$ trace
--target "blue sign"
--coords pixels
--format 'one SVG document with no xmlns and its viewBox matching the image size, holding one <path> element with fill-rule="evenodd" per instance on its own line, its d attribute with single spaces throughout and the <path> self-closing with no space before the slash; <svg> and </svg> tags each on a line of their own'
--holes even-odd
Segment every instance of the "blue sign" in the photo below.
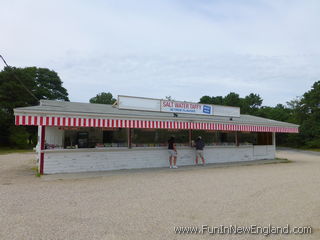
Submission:
<svg viewBox="0 0 320 240">
<path fill-rule="evenodd" d="M 204 105 L 203 108 L 203 113 L 207 114 L 211 114 L 212 107 L 207 105 Z"/>
</svg>

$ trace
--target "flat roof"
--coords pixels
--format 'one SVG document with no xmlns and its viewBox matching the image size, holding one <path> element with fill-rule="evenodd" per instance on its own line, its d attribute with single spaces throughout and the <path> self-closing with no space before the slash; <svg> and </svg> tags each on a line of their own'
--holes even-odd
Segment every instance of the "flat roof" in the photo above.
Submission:
<svg viewBox="0 0 320 240">
<path fill-rule="evenodd" d="M 183 113 L 178 113 L 176 118 L 173 113 L 148 111 L 119 109 L 115 106 L 107 104 L 98 104 L 86 103 L 72 102 L 49 100 L 41 100 L 38 106 L 23 107 L 15 108 L 14 110 L 15 114 L 30 114 L 49 115 L 88 116 L 95 116 L 134 119 L 150 119 L 169 120 L 192 121 L 202 121 L 220 123 L 256 125 L 270 126 L 289 127 L 297 128 L 299 125 L 269 119 L 255 116 L 242 114 L 238 117 L 228 117 L 209 115 L 199 115 Z"/>
</svg>

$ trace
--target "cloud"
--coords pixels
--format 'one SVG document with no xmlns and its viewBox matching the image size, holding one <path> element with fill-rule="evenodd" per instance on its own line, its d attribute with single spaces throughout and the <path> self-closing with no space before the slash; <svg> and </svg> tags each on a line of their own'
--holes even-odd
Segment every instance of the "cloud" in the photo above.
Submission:
<svg viewBox="0 0 320 240">
<path fill-rule="evenodd" d="M 297 55 L 293 57 L 283 56 L 274 57 L 243 55 L 231 55 L 224 55 L 191 57 L 181 56 L 172 57 L 152 55 L 154 56 L 110 56 L 106 55 L 80 61 L 75 68 L 70 68 L 68 64 L 58 67 L 63 78 L 74 79 L 70 83 L 69 91 L 78 102 L 85 97 L 89 98 L 95 95 L 99 91 L 110 91 L 115 94 L 125 94 L 130 95 L 161 98 L 165 96 L 170 95 L 176 99 L 194 101 L 198 101 L 202 95 L 214 96 L 227 94 L 232 91 L 244 96 L 252 92 L 260 94 L 266 105 L 274 105 L 278 103 L 284 103 L 307 91 L 320 74 L 319 62 L 320 56 L 304 55 Z"/>
<path fill-rule="evenodd" d="M 180 100 L 197 101 L 204 95 L 224 95 L 232 91 L 237 92 L 244 96 L 252 92 L 260 94 L 266 105 L 273 105 L 287 101 L 309 89 L 313 82 L 319 80 L 320 72 L 320 49 L 319 44 L 320 4 L 317 0 L 299 1 L 254 0 L 226 1 L 192 0 L 132 1 L 67 1 L 14 0 L 2 3 L 0 50 L 10 65 L 47 67 L 58 72 L 70 94 L 71 100 L 86 102 L 100 91 L 111 91 L 114 95 L 121 94 L 161 98 L 168 95 Z"/>
</svg>

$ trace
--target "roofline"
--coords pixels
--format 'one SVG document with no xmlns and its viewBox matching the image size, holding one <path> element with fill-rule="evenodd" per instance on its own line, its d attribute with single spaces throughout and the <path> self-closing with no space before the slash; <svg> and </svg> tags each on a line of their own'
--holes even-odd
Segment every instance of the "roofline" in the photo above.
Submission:
<svg viewBox="0 0 320 240">
<path fill-rule="evenodd" d="M 221 120 L 217 119 L 213 120 L 205 119 L 195 119 L 175 117 L 153 116 L 141 116 L 137 115 L 133 116 L 125 114 L 126 115 L 112 114 L 85 113 L 73 112 L 63 112 L 55 111 L 57 112 L 49 111 L 44 111 L 26 110 L 22 108 L 15 108 L 14 111 L 14 115 L 23 114 L 29 114 L 46 115 L 51 114 L 49 115 L 70 116 L 78 116 L 107 117 L 122 118 L 137 119 L 146 120 L 150 119 L 169 120 L 177 120 L 181 121 L 200 122 L 226 123 L 228 124 L 232 123 L 234 124 L 251 125 L 253 124 L 259 126 L 276 126 L 283 127 L 285 126 L 290 127 L 294 127 L 298 128 L 300 126 L 299 125 L 291 123 L 283 122 L 280 121 L 269 119 L 258 117 L 257 118 L 265 119 L 270 121 L 276 121 L 272 124 L 265 123 L 267 124 L 252 122 L 240 122 L 236 120 L 240 118 L 235 118 L 234 120 L 230 121 Z M 257 116 L 254 116 L 245 114 L 245 115 L 255 117 Z M 278 122 L 282 123 L 278 125 Z"/>
</svg>

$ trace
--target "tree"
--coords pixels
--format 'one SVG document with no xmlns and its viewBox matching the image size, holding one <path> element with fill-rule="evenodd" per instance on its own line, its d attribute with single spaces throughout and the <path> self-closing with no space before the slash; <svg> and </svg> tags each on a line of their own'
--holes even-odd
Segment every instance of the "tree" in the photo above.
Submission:
<svg viewBox="0 0 320 240">
<path fill-rule="evenodd" d="M 208 104 L 223 105 L 225 105 L 224 101 L 224 97 L 220 96 L 215 96 L 217 97 L 211 96 L 213 97 L 208 96 L 204 96 L 200 98 L 200 102 L 198 103 Z"/>
<path fill-rule="evenodd" d="M 232 92 L 229 93 L 229 94 L 224 97 L 222 96 L 215 96 L 209 97 L 211 96 L 206 95 L 200 98 L 200 103 L 209 104 L 232 106 L 240 107 L 241 109 L 241 113 L 245 114 L 249 114 L 255 112 L 261 105 L 263 100 L 261 98 L 258 94 L 251 93 L 247 96 L 244 98 L 240 98 L 239 94 Z"/>
<path fill-rule="evenodd" d="M 223 103 L 224 103 L 223 105 L 229 106 L 233 106 L 240 107 L 241 105 L 241 98 L 240 100 L 239 94 L 232 92 L 229 93 L 229 94 L 224 97 Z"/>
<path fill-rule="evenodd" d="M 23 68 L 5 67 L 0 73 L 0 145 L 6 145 L 18 142 L 14 141 L 15 136 L 19 135 L 24 137 L 36 134 L 36 130 L 35 127 L 29 127 L 18 129 L 13 127 L 14 125 L 14 120 L 13 109 L 17 107 L 21 107 L 33 105 L 37 105 L 38 101 L 36 98 L 40 99 L 56 100 L 62 100 L 69 101 L 67 90 L 62 86 L 62 82 L 57 73 L 46 68 L 29 67 Z M 35 99 L 25 88 L 25 87 L 36 97 Z M 23 131 L 29 131 L 27 132 L 23 133 Z"/>
<path fill-rule="evenodd" d="M 89 100 L 91 104 L 92 103 L 107 104 L 113 104 L 116 100 L 110 92 L 106 93 L 107 92 L 102 92 L 98 94 L 94 97 Z"/>
<path fill-rule="evenodd" d="M 165 96 L 165 100 L 170 101 L 176 101 L 171 97 L 173 96 L 168 95 L 170 96 Z"/>
<path fill-rule="evenodd" d="M 303 140 L 303 144 L 309 147 L 315 147 L 320 148 L 320 81 L 316 81 L 313 85 L 311 89 L 303 95 L 300 101 L 296 106 L 297 110 L 297 119 L 300 126 L 301 131 L 300 135 Z"/>
<path fill-rule="evenodd" d="M 23 86 L 16 78 L 20 79 L 23 84 L 39 99 L 56 100 L 62 100 L 69 101 L 68 96 L 67 90 L 62 86 L 62 82 L 57 73 L 51 70 L 44 68 L 29 67 L 25 68 L 19 68 L 7 67 L 2 71 L 0 73 L 0 107 L 5 109 L 11 111 L 16 107 L 29 106 L 38 104 L 38 101 L 34 98 L 27 92 Z"/>
<path fill-rule="evenodd" d="M 213 104 L 212 99 L 212 97 L 205 95 L 206 96 L 202 96 L 200 99 L 199 103 L 206 104 Z"/>
<path fill-rule="evenodd" d="M 263 101 L 259 94 L 250 93 L 250 94 L 245 97 L 245 98 L 241 100 L 242 104 L 241 104 L 242 109 L 241 110 L 242 112 L 250 114 L 254 114 L 261 105 Z"/>
</svg>

